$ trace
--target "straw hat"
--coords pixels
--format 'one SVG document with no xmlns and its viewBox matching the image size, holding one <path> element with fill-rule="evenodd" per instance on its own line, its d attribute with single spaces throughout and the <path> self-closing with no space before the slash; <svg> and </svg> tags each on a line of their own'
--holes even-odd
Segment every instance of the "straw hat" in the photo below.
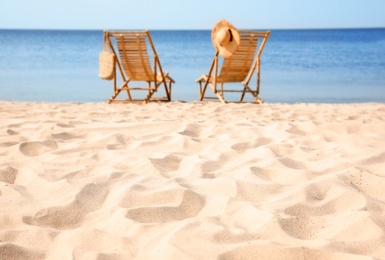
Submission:
<svg viewBox="0 0 385 260">
<path fill-rule="evenodd" d="M 220 55 L 226 58 L 231 56 L 237 49 L 240 43 L 240 36 L 238 30 L 231 24 L 225 20 L 221 20 L 213 27 L 211 35 L 213 44 L 215 49 L 218 51 Z"/>
</svg>

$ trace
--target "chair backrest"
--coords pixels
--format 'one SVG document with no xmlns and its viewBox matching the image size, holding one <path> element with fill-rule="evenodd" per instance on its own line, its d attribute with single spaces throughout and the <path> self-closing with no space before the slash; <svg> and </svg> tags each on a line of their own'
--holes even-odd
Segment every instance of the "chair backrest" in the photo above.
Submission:
<svg viewBox="0 0 385 260">
<path fill-rule="evenodd" d="M 228 82 L 240 82 L 244 81 L 249 74 L 254 72 L 257 60 L 259 61 L 261 53 L 268 36 L 267 32 L 263 32 L 244 30 L 239 30 L 241 42 L 239 46 L 235 53 L 229 58 L 224 58 L 222 64 L 219 76 L 218 77 L 217 82 L 221 83 Z M 256 52 L 258 46 L 259 48 L 258 52 Z M 260 40 L 259 44 L 258 43 L 259 39 Z"/>
<path fill-rule="evenodd" d="M 116 44 L 117 46 L 121 64 L 125 73 L 130 80 L 137 81 L 154 81 L 155 74 L 151 67 L 150 57 L 148 50 L 148 46 L 151 46 L 152 54 L 156 58 L 155 50 L 152 42 L 151 37 L 148 31 L 125 31 L 123 32 L 110 32 L 110 36 L 114 37 L 116 40 Z"/>
</svg>

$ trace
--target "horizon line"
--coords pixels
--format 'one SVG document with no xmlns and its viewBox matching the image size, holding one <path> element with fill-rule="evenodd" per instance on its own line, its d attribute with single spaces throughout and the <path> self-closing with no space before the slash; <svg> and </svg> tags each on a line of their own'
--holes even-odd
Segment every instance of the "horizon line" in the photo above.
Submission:
<svg viewBox="0 0 385 260">
<path fill-rule="evenodd" d="M 168 28 L 162 29 L 158 28 L 154 29 L 144 28 L 135 28 L 125 29 L 119 28 L 121 29 L 115 28 L 104 29 L 96 28 L 91 29 L 89 28 L 0 28 L 0 30 L 43 30 L 50 31 L 48 30 L 67 31 L 93 31 L 116 30 L 140 30 L 163 31 L 205 31 L 205 30 L 209 31 L 213 29 L 201 28 L 192 29 L 172 28 Z M 257 30 L 255 29 L 262 30 L 346 30 L 353 29 L 351 30 L 358 29 L 385 29 L 385 27 L 316 27 L 312 28 L 311 27 L 307 28 L 237 28 L 240 30 Z"/>
</svg>

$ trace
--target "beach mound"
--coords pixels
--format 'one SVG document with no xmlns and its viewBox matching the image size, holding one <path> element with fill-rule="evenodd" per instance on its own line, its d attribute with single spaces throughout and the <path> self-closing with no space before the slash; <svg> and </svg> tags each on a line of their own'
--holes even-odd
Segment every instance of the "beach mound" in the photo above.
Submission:
<svg viewBox="0 0 385 260">
<path fill-rule="evenodd" d="M 213 102 L 184 102 L 114 105 L 102 103 L 42 103 L 0 102 L 0 259 L 286 259 L 385 259 L 385 104 L 223 104 Z"/>
</svg>

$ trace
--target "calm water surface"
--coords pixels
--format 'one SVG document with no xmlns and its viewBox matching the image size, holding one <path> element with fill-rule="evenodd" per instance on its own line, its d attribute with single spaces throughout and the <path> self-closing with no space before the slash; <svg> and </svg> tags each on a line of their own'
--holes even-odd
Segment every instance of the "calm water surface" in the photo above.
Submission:
<svg viewBox="0 0 385 260">
<path fill-rule="evenodd" d="M 385 102 L 385 29 L 343 29 L 339 30 L 273 30 L 262 55 L 261 76 L 261 97 L 267 102 Z M 105 102 L 112 94 L 112 82 L 98 79 L 98 55 L 102 48 L 103 31 L 24 30 L 0 30 L 0 100 L 64 102 Z M 173 88 L 173 100 L 194 101 L 198 100 L 198 87 L 195 81 L 201 74 L 207 73 L 214 54 L 209 30 L 193 31 L 150 31 L 164 70 L 169 72 L 176 82 Z"/>
</svg>

